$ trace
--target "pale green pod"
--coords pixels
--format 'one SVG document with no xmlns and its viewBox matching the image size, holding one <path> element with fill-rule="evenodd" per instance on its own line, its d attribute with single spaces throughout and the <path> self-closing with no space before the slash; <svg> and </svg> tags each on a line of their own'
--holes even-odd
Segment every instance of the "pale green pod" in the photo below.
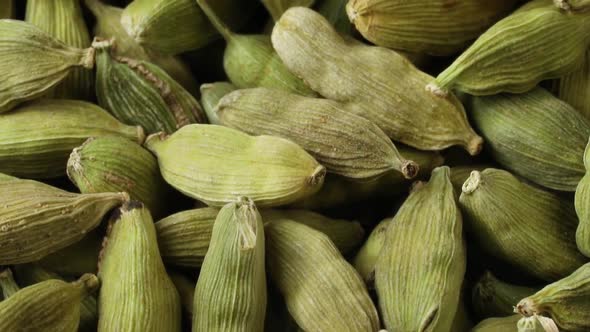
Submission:
<svg viewBox="0 0 590 332">
<path fill-rule="evenodd" d="M 373 332 L 379 329 L 379 317 L 363 282 L 352 266 L 347 263 L 327 236 L 303 224 L 286 219 L 279 219 L 265 224 L 267 251 L 267 265 L 271 279 L 282 293 L 290 313 L 301 329 L 312 332 L 346 332 Z"/>
<path fill-rule="evenodd" d="M 590 296 L 590 263 L 582 266 L 570 275 L 547 286 L 530 296 L 521 300 L 516 306 L 515 310 L 525 316 L 531 316 L 535 314 L 550 317 L 561 330 L 571 332 L 582 332 L 590 330 L 590 301 L 587 300 Z"/>
<path fill-rule="evenodd" d="M 80 0 L 62 0 L 58 1 L 36 0 L 27 1 L 25 21 L 31 23 L 55 38 L 69 46 L 80 48 L 86 48 L 91 46 L 90 34 L 84 20 L 80 4 Z M 46 97 L 91 100 L 94 98 L 94 91 L 93 87 L 94 75 L 92 71 L 82 68 L 76 68 L 53 90 L 44 95 Z"/>
<path fill-rule="evenodd" d="M 320 0 L 316 6 L 316 10 L 325 17 L 335 28 L 339 33 L 346 35 L 352 35 L 354 30 L 355 30 L 347 15 L 346 10 L 346 5 L 348 2 L 348 0 Z"/>
<path fill-rule="evenodd" d="M 98 275 L 101 281 L 101 290 L 99 296 L 99 314 L 98 331 L 103 332 L 119 331 L 156 332 L 166 331 L 175 332 L 181 330 L 181 305 L 178 293 L 174 285 L 168 276 L 159 252 L 154 223 L 148 210 L 139 203 L 132 202 L 120 208 L 110 226 L 101 255 Z"/>
<path fill-rule="evenodd" d="M 500 317 L 514 315 L 513 307 L 519 300 L 535 293 L 539 288 L 534 288 L 510 284 L 495 277 L 490 271 L 486 271 L 473 287 L 471 297 L 472 309 L 479 318 Z"/>
<path fill-rule="evenodd" d="M 392 218 L 385 218 L 374 228 L 354 258 L 352 264 L 368 286 L 373 287 L 375 276 L 375 265 L 385 241 L 387 228 L 390 223 Z"/>
<path fill-rule="evenodd" d="M 7 299 L 16 293 L 21 289 L 14 279 L 13 274 L 10 268 L 6 268 L 0 272 L 0 289 L 2 297 L 0 297 L 0 302 Z"/>
<path fill-rule="evenodd" d="M 448 331 L 451 327 L 458 307 L 466 264 L 466 256 L 461 214 L 457 204 L 450 179 L 450 169 L 445 166 L 434 169 L 428 183 L 414 188 L 387 227 L 384 244 L 375 264 L 375 284 L 385 327 L 391 331 Z"/>
<path fill-rule="evenodd" d="M 0 0 L 0 19 L 9 19 L 14 18 L 14 14 L 15 10 L 14 0 Z"/>
<path fill-rule="evenodd" d="M 67 163 L 67 174 L 71 181 L 84 193 L 117 192 L 127 192 L 131 199 L 140 201 L 146 205 L 154 217 L 159 218 L 165 214 L 167 200 L 172 190 L 161 177 L 156 158 L 147 150 L 140 145 L 125 138 L 117 137 L 101 137 L 89 139 L 82 145 L 73 150 Z"/>
<path fill-rule="evenodd" d="M 65 80 L 77 67 L 83 67 L 87 70 L 94 68 L 94 48 L 81 49 L 69 46 L 51 36 L 34 25 L 21 21 L 1 19 L 0 24 L 0 75 L 0 113 L 9 111 L 19 104 L 29 100 L 35 99 L 43 95 Z"/>
<path fill-rule="evenodd" d="M 584 165 L 586 169 L 586 173 L 578 183 L 575 194 L 575 208 L 579 221 L 576 232 L 576 242 L 579 250 L 588 257 L 590 257 L 590 171 L 590 143 L 584 153 Z"/>
<path fill-rule="evenodd" d="M 566 102 L 582 114 L 588 119 L 590 119 L 590 47 L 586 54 L 584 63 L 573 72 L 560 78 L 557 83 L 557 97 Z"/>
<path fill-rule="evenodd" d="M 482 321 L 473 328 L 470 332 L 518 332 L 517 322 L 521 319 L 522 315 L 511 315 L 513 316 L 494 318 L 489 318 Z"/>
<path fill-rule="evenodd" d="M 0 241 L 2 249 L 0 253 L 0 265 L 27 263 L 38 260 L 50 254 L 75 243 L 80 240 L 90 231 L 99 225 L 103 217 L 112 209 L 128 199 L 127 193 L 80 194 L 70 193 L 33 180 L 22 180 L 17 178 L 3 177 L 0 181 Z"/>
<path fill-rule="evenodd" d="M 585 11 L 589 9 L 590 7 L 590 0 L 553 0 L 555 5 L 559 8 L 562 9 L 573 12 Z"/>
<path fill-rule="evenodd" d="M 189 278 L 184 274 L 174 271 L 168 271 L 169 276 L 171 280 L 174 284 L 179 294 L 182 306 L 183 309 L 187 316 L 192 318 L 193 312 L 193 305 L 196 282 Z"/>
<path fill-rule="evenodd" d="M 200 101 L 204 111 L 207 115 L 208 121 L 211 124 L 220 125 L 219 119 L 215 111 L 215 108 L 220 100 L 226 95 L 235 90 L 237 90 L 236 86 L 229 82 L 215 82 L 201 85 L 200 89 L 201 95 L 201 99 Z"/>
<path fill-rule="evenodd" d="M 70 277 L 76 277 L 88 273 L 96 273 L 98 266 L 98 258 L 102 245 L 103 235 L 98 231 L 93 231 L 77 242 L 67 247 L 46 256 L 37 262 L 37 264 L 60 275 Z"/>
<path fill-rule="evenodd" d="M 265 265 L 265 239 L 262 219 L 251 199 L 241 197 L 236 202 L 227 204 L 219 211 L 213 227 L 210 246 L 204 259 L 194 293 L 193 332 L 226 331 L 263 331 L 267 297 Z"/>
<path fill-rule="evenodd" d="M 68 157 L 72 151 L 90 137 L 113 136 L 120 136 L 141 143 L 145 140 L 145 134 L 141 127 L 128 126 L 118 121 L 103 109 L 93 104 L 81 101 L 45 99 L 30 103 L 0 117 L 0 172 L 20 177 L 31 178 L 55 178 L 65 175 Z"/>
<path fill-rule="evenodd" d="M 344 39 L 330 24 L 324 17 L 309 8 L 295 7 L 288 10 L 275 25 L 271 37 L 274 48 L 288 69 L 303 80 L 314 90 L 324 97 L 347 104 L 349 111 L 362 116 L 378 125 L 392 139 L 422 150 L 439 150 L 455 145 L 463 146 L 470 154 L 475 155 L 481 150 L 483 141 L 469 125 L 462 105 L 456 97 L 438 98 L 423 88 L 433 78 L 420 71 L 404 57 L 389 49 L 366 45 L 350 38 Z"/>
<path fill-rule="evenodd" d="M 572 202 L 554 193 L 542 190 L 520 181 L 507 171 L 489 168 L 481 172 L 473 171 L 469 179 L 464 183 L 460 199 L 461 207 L 467 221 L 467 227 L 472 237 L 482 250 L 522 271 L 543 280 L 552 281 L 567 276 L 588 260 L 577 249 L 575 243 L 575 230 L 578 222 Z M 544 258 L 531 263 L 531 254 Z"/>
<path fill-rule="evenodd" d="M 549 332 L 549 330 L 546 330 L 539 319 L 540 317 L 536 315 L 528 317 L 523 317 L 519 320 L 517 324 L 518 332 Z"/>
<path fill-rule="evenodd" d="M 304 7 L 311 7 L 315 2 L 315 0 L 260 0 L 264 5 L 270 14 L 274 21 L 278 21 L 284 12 L 291 7 L 301 6 Z"/>
<path fill-rule="evenodd" d="M 86 274 L 78 280 L 71 283 L 59 280 L 48 280 L 22 289 L 6 300 L 0 303 L 0 331 L 22 331 L 39 332 L 52 331 L 75 332 L 79 329 L 81 300 L 98 288 L 99 282 L 96 276 L 91 274 Z"/>
<path fill-rule="evenodd" d="M 542 88 L 536 88 L 528 93 L 515 95 L 507 94 L 483 97 L 473 97 L 471 104 L 471 118 L 488 143 L 491 154 L 499 164 L 518 175 L 547 188 L 566 191 L 573 191 L 584 174 L 583 155 L 590 133 L 590 122 L 565 102 L 561 101 Z"/>
<path fill-rule="evenodd" d="M 168 137 L 162 133 L 151 135 L 146 142 L 146 147 L 156 155 L 164 180 L 186 195 L 200 200 L 211 206 L 222 206 L 240 196 L 250 197 L 260 208 L 288 204 L 317 192 L 321 188 L 326 170 L 317 161 L 296 144 L 284 139 L 270 136 L 250 136 L 234 129 L 215 125 L 195 125 L 187 125 Z"/>
<path fill-rule="evenodd" d="M 377 125 L 362 117 L 348 112 L 341 103 L 325 99 L 306 97 L 286 92 L 263 88 L 236 90 L 221 99 L 214 110 L 223 125 L 237 129 L 252 135 L 268 135 L 282 137 L 299 145 L 308 152 L 331 173 L 354 179 L 365 180 L 378 177 L 389 171 L 398 171 L 407 179 L 415 178 L 420 166 L 413 161 L 405 159 L 399 152 L 393 143 Z"/>
<path fill-rule="evenodd" d="M 590 36 L 587 32 L 590 28 L 590 14 L 569 15 L 555 7 L 548 0 L 535 0 L 525 5 L 520 9 L 497 23 L 485 32 L 426 88 L 435 94 L 445 96 L 452 88 L 474 95 L 494 95 L 502 92 L 523 93 L 532 89 L 542 80 L 560 77 L 573 71 L 582 64 L 587 49 L 590 44 Z"/>
</svg>

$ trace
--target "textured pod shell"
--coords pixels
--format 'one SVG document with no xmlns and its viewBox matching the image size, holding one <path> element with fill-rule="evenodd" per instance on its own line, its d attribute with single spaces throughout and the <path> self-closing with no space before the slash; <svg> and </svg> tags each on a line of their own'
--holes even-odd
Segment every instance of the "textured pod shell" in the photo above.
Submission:
<svg viewBox="0 0 590 332">
<path fill-rule="evenodd" d="M 303 224 L 286 219 L 281 219 L 264 224 L 267 238 L 267 266 L 273 283 L 278 286 L 285 300 L 289 311 L 301 329 L 312 332 L 349 331 L 360 332 L 364 331 L 373 332 L 379 330 L 379 321 L 377 313 L 363 282 L 352 266 L 347 263 L 327 236 Z"/>
<path fill-rule="evenodd" d="M 590 296 L 590 263 L 584 265 L 565 278 L 555 282 L 545 287 L 536 293 L 528 297 L 521 300 L 516 306 L 516 310 L 523 315 L 528 316 L 535 314 L 546 316 L 552 318 L 556 325 L 563 331 L 579 332 L 588 331 L 590 328 L 590 301 L 587 300 Z"/>
<path fill-rule="evenodd" d="M 219 212 L 214 224 L 210 245 L 201 268 L 194 295 L 193 332 L 202 331 L 263 331 L 267 297 L 265 266 L 265 247 L 264 228 L 262 219 L 253 202 L 246 198 L 239 198 L 237 202 L 227 204 Z"/>
<path fill-rule="evenodd" d="M 51 100 L 47 99 L 30 103 L 0 117 L 0 172 L 16 176 L 30 178 L 53 178 L 65 175 L 68 157 L 72 150 L 90 137 L 113 136 L 124 137 L 142 144 L 145 137 L 142 127 L 126 126 L 115 119 L 107 112 L 96 105 L 81 101 L 67 100 Z"/>
<path fill-rule="evenodd" d="M 24 180 L 3 176 L 0 181 L 0 265 L 25 263 L 35 261 L 81 240 L 86 233 L 98 226 L 104 215 L 116 206 L 129 198 L 125 193 L 81 194 L 70 193 L 33 180 Z"/>
<path fill-rule="evenodd" d="M 262 88 L 235 91 L 222 98 L 215 109 L 222 124 L 245 132 L 252 135 L 268 135 L 282 137 L 292 141 L 306 150 L 320 163 L 325 166 L 328 172 L 355 179 L 368 179 L 378 177 L 389 171 L 394 170 L 403 174 L 405 178 L 411 179 L 417 175 L 419 167 L 415 162 L 405 159 L 398 151 L 394 144 L 377 125 L 362 117 L 348 112 L 341 103 L 325 99 L 304 97 L 286 92 Z"/>
<path fill-rule="evenodd" d="M 285 139 L 268 136 L 250 136 L 237 130 L 215 125 L 188 125 L 169 136 L 159 134 L 151 135 L 146 142 L 146 146 L 157 156 L 162 174 L 165 180 L 180 191 L 189 196 L 200 200 L 211 206 L 222 206 L 240 196 L 250 197 L 259 207 L 274 206 L 288 204 L 318 191 L 322 186 L 325 173 L 325 169 L 299 146 Z"/>
<path fill-rule="evenodd" d="M 516 95 L 505 94 L 483 97 L 473 97 L 471 113 L 473 122 L 486 139 L 493 157 L 502 166 L 527 179 L 545 187 L 558 190 L 573 191 L 584 174 L 584 167 L 582 157 L 590 132 L 590 122 L 568 105 L 541 88 L 537 88 L 527 93 Z"/>
<path fill-rule="evenodd" d="M 100 138 L 90 138 L 82 146 L 75 148 L 71 154 L 67 164 L 67 174 L 71 181 L 84 193 L 117 192 L 127 192 L 131 199 L 140 201 L 145 204 L 156 218 L 163 216 L 166 208 L 166 200 L 171 190 L 161 176 L 156 158 L 150 152 L 139 145 L 125 138 L 119 137 L 102 137 Z"/>
<path fill-rule="evenodd" d="M 315 0 L 260 0 L 264 5 L 275 21 L 279 21 L 278 20 L 285 11 L 291 7 L 301 6 L 304 7 L 311 7 L 315 2 Z"/>
<path fill-rule="evenodd" d="M 556 8 L 546 0 L 535 0 L 525 5 L 520 9 L 494 25 L 484 33 L 460 56 L 448 68 L 438 75 L 435 81 L 428 87 L 436 94 L 445 94 L 452 88 L 474 95 L 493 95 L 501 92 L 522 93 L 533 89 L 541 80 L 560 77 L 575 70 L 582 62 L 590 42 L 590 36 L 587 32 L 590 27 L 590 14 L 570 15 Z"/>
<path fill-rule="evenodd" d="M 580 254 L 575 245 L 575 231 L 577 224 L 577 218 L 571 202 L 553 193 L 542 190 L 520 181 L 510 173 L 502 170 L 489 168 L 482 172 L 474 171 L 464 185 L 460 200 L 461 206 L 466 218 L 468 229 L 473 238 L 485 252 L 512 265 L 520 270 L 546 281 L 556 280 L 568 275 L 586 262 L 587 258 Z M 544 259 L 531 263 L 531 255 L 533 254 Z"/>
<path fill-rule="evenodd" d="M 183 310 L 188 315 L 192 320 L 194 295 L 195 290 L 196 282 L 189 278 L 184 274 L 174 271 L 169 271 L 169 276 L 171 280 L 174 284 L 179 294 Z"/>
<path fill-rule="evenodd" d="M 351 39 L 345 39 L 319 14 L 310 9 L 299 7 L 288 9 L 275 26 L 272 35 L 273 46 L 287 67 L 296 75 L 302 78 L 314 90 L 326 98 L 349 104 L 349 111 L 362 116 L 378 125 L 392 139 L 422 150 L 439 150 L 454 145 L 462 145 L 472 156 L 481 150 L 482 140 L 469 125 L 463 107 L 458 99 L 453 96 L 446 98 L 439 98 L 425 91 L 424 86 L 433 79 L 430 76 L 420 71 L 403 56 L 384 48 L 366 45 Z"/>
<path fill-rule="evenodd" d="M 368 286 L 373 287 L 375 275 L 375 265 L 385 241 L 387 228 L 391 221 L 391 218 L 386 218 L 381 221 L 372 231 L 354 258 L 353 265 Z"/>
<path fill-rule="evenodd" d="M 513 306 L 521 299 L 535 293 L 538 289 L 510 284 L 497 279 L 491 272 L 486 271 L 473 287 L 471 297 L 471 301 L 473 310 L 479 318 L 501 317 L 513 315 Z"/>
<path fill-rule="evenodd" d="M 393 331 L 446 331 L 450 329 L 457 311 L 466 265 L 465 246 L 462 233 L 462 218 L 456 202 L 450 178 L 450 170 L 447 166 L 436 168 L 432 173 L 432 177 L 428 183 L 414 189 L 387 227 L 384 244 L 375 264 L 375 285 L 384 322 L 387 329 Z"/>
<path fill-rule="evenodd" d="M 22 102 L 38 98 L 49 91 L 65 79 L 77 67 L 83 67 L 87 69 L 92 69 L 94 65 L 94 48 L 82 49 L 68 46 L 35 26 L 26 22 L 11 20 L 0 20 L 0 61 L 1 65 L 0 70 L 0 96 L 0 113 L 10 110 Z"/>
<path fill-rule="evenodd" d="M 0 0 L 0 19 L 9 19 L 14 18 L 15 10 L 14 0 Z"/>
<path fill-rule="evenodd" d="M 518 1 L 515 0 L 497 0 L 493 1 L 471 0 L 450 2 L 442 0 L 424 0 L 412 1 L 394 0 L 390 1 L 368 0 L 350 0 L 346 8 L 349 18 L 364 37 L 379 46 L 419 53 L 425 53 L 433 55 L 451 55 L 461 50 L 499 19 L 510 11 Z"/>
<path fill-rule="evenodd" d="M 519 320 L 517 324 L 518 332 L 547 332 L 541 323 L 538 316 L 534 315 L 534 316 L 527 317 L 523 317 Z"/>
<path fill-rule="evenodd" d="M 58 1 L 36 0 L 27 1 L 26 8 L 26 21 L 38 27 L 45 32 L 69 46 L 80 48 L 85 48 L 90 47 L 91 43 L 89 32 L 84 20 L 80 4 L 80 0 L 62 0 Z M 82 68 L 75 68 L 54 90 L 45 95 L 46 97 L 76 99 L 92 100 L 94 97 L 94 91 L 93 87 L 94 75 L 92 71 Z"/>
<path fill-rule="evenodd" d="M 166 331 L 174 332 L 181 330 L 181 307 L 179 295 L 174 285 L 168 276 L 159 252 L 155 229 L 152 218 L 148 210 L 135 201 L 121 207 L 115 221 L 110 225 L 101 258 L 98 274 L 102 284 L 99 296 L 99 319 L 98 332 L 122 331 L 153 332 Z"/>
<path fill-rule="evenodd" d="M 86 274 L 77 281 L 70 283 L 59 280 L 48 280 L 22 289 L 7 300 L 0 302 L 0 331 L 29 331 L 33 332 L 52 331 L 74 332 L 78 330 L 80 315 L 80 308 L 81 300 L 98 287 L 99 282 L 95 275 Z"/>
<path fill-rule="evenodd" d="M 590 143 L 584 153 L 584 164 L 586 169 L 586 173 L 580 181 L 576 189 L 575 196 L 575 207 L 579 222 L 576 234 L 576 242 L 579 250 L 588 257 L 590 257 Z"/>
<path fill-rule="evenodd" d="M 559 79 L 557 89 L 557 96 L 562 100 L 566 102 L 590 120 L 590 47 L 586 54 L 584 64 L 573 72 Z"/>
<path fill-rule="evenodd" d="M 238 88 L 231 83 L 227 82 L 216 82 L 201 85 L 200 90 L 201 94 L 201 98 L 200 102 L 207 116 L 209 123 L 218 125 L 220 123 L 217 115 L 215 112 L 215 108 L 220 100 L 226 95 Z"/>
<path fill-rule="evenodd" d="M 489 318 L 482 321 L 473 328 L 470 332 L 518 332 L 517 325 L 518 321 L 521 319 L 522 315 L 511 315 L 513 316 L 494 318 Z"/>
<path fill-rule="evenodd" d="M 10 268 L 6 268 L 0 272 L 0 302 L 7 299 L 13 295 L 21 289 L 14 279 L 13 274 Z"/>
</svg>

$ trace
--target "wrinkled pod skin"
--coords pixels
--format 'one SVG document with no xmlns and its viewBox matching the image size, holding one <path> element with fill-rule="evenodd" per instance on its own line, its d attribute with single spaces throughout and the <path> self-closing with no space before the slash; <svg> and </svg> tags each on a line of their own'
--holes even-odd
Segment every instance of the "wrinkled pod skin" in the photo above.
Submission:
<svg viewBox="0 0 590 332">
<path fill-rule="evenodd" d="M 579 250 L 588 257 L 590 257 L 590 174 L 588 171 L 590 168 L 590 150 L 587 145 L 584 155 L 584 163 L 587 172 L 580 181 L 576 189 L 575 196 L 575 207 L 579 222 L 576 233 L 576 242 Z"/>
<path fill-rule="evenodd" d="M 517 323 L 523 317 L 520 315 L 511 315 L 513 316 L 488 318 L 483 320 L 474 327 L 470 332 L 518 332 Z"/>
</svg>

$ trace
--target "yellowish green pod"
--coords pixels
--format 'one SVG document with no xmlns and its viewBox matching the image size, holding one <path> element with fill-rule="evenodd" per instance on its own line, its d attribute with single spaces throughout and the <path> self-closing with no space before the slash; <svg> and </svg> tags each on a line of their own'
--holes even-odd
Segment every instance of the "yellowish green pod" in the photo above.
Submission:
<svg viewBox="0 0 590 332">
<path fill-rule="evenodd" d="M 278 21 L 284 12 L 291 7 L 301 6 L 304 7 L 310 7 L 314 4 L 315 0 L 260 0 L 264 5 L 270 14 L 274 21 Z"/>
<path fill-rule="evenodd" d="M 588 257 L 590 257 L 590 171 L 590 143 L 584 153 L 584 164 L 586 169 L 586 173 L 578 183 L 575 194 L 575 207 L 579 222 L 576 233 L 576 242 L 579 250 Z"/>
<path fill-rule="evenodd" d="M 519 320 L 517 324 L 518 332 L 557 332 L 559 331 L 557 327 L 553 321 L 549 318 L 536 315 L 528 317 L 523 317 Z"/>
<path fill-rule="evenodd" d="M 15 7 L 14 2 L 13 0 L 0 0 L 0 19 L 9 19 L 14 18 Z"/>
<path fill-rule="evenodd" d="M 518 332 L 517 323 L 521 319 L 522 315 L 513 315 L 507 317 L 489 318 L 482 321 L 473 328 L 470 332 Z"/>
<path fill-rule="evenodd" d="M 562 100 L 566 102 L 582 114 L 588 119 L 590 119 L 590 47 L 586 54 L 584 63 L 573 72 L 560 78 L 557 82 L 557 96 Z"/>
<path fill-rule="evenodd" d="M 2 295 L 0 298 L 0 302 L 7 299 L 13 295 L 21 289 L 14 279 L 13 274 L 10 268 L 6 268 L 2 271 L 0 271 L 0 295 Z"/>
<path fill-rule="evenodd" d="M 214 124 L 219 125 L 220 123 L 219 119 L 215 111 L 215 108 L 220 100 L 226 95 L 235 90 L 237 90 L 236 86 L 229 82 L 216 82 L 214 83 L 209 83 L 201 85 L 200 89 L 201 95 L 201 99 L 200 101 L 204 111 L 207 115 L 208 121 L 210 124 Z"/>
<path fill-rule="evenodd" d="M 513 306 L 521 299 L 535 293 L 538 289 L 534 288 L 510 284 L 495 277 L 490 271 L 486 271 L 474 285 L 472 291 L 471 301 L 473 310 L 479 318 L 500 317 L 514 315 Z"/>
<path fill-rule="evenodd" d="M 81 240 L 65 248 L 46 256 L 37 262 L 38 265 L 44 268 L 66 277 L 77 277 L 86 273 L 96 273 L 98 266 L 98 258 L 102 245 L 103 235 L 98 231 L 92 231 Z"/>
<path fill-rule="evenodd" d="M 374 228 L 354 258 L 353 265 L 368 286 L 373 287 L 375 276 L 375 265 L 385 241 L 387 228 L 392 218 L 385 218 Z"/>
</svg>

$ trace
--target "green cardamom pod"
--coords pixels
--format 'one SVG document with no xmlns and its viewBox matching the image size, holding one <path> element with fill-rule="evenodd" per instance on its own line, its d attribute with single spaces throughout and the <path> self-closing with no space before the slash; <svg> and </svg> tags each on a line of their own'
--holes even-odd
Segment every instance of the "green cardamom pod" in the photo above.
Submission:
<svg viewBox="0 0 590 332">
<path fill-rule="evenodd" d="M 353 261 L 353 265 L 370 289 L 374 287 L 375 271 L 375 264 L 383 247 L 386 237 L 387 226 L 390 224 L 391 218 L 385 218 L 372 230 L 369 236 L 357 253 Z"/>
<path fill-rule="evenodd" d="M 562 77 L 556 82 L 557 88 L 557 94 L 558 98 L 566 102 L 590 120 L 590 47 L 586 53 L 584 64 L 571 73 Z"/>
<path fill-rule="evenodd" d="M 204 259 L 196 286 L 194 295 L 193 332 L 204 331 L 263 331 L 267 297 L 265 265 L 265 239 L 263 221 L 254 204 L 250 199 L 242 197 L 235 202 L 226 204 L 219 212 L 213 227 L 210 246 Z"/>
<path fill-rule="evenodd" d="M 311 7 L 315 2 L 315 0 L 261 0 L 261 1 L 271 15 L 274 21 L 278 21 L 284 12 L 291 7 L 301 6 L 302 7 Z"/>
<path fill-rule="evenodd" d="M 546 316 L 552 319 L 560 330 L 575 332 L 581 332 L 590 330 L 590 301 L 587 300 L 590 296 L 590 263 L 582 266 L 570 275 L 553 283 L 548 285 L 534 294 L 521 300 L 516 306 L 515 311 L 526 316 L 531 316 L 535 314 Z"/>
<path fill-rule="evenodd" d="M 6 268 L 0 272 L 0 289 L 2 297 L 0 297 L 0 302 L 7 299 L 16 293 L 21 289 L 14 279 L 13 274 L 10 268 Z"/>
<path fill-rule="evenodd" d="M 140 127 L 128 126 L 118 121 L 103 109 L 93 104 L 81 101 L 43 99 L 23 106 L 0 117 L 0 172 L 24 178 L 55 178 L 65 175 L 68 157 L 72 151 L 90 137 L 113 136 L 120 136 L 137 142 L 141 144 L 145 138 L 144 130 Z"/>
<path fill-rule="evenodd" d="M 166 181 L 184 194 L 202 201 L 211 206 L 222 206 L 240 196 L 250 197 L 260 208 L 288 204 L 317 192 L 321 188 L 326 171 L 316 160 L 295 143 L 281 138 L 269 136 L 250 136 L 235 129 L 214 125 L 203 125 L 195 124 L 186 126 L 169 136 L 162 133 L 152 135 L 146 140 L 146 145 L 158 158 L 161 173 Z"/>
<path fill-rule="evenodd" d="M 471 301 L 473 310 L 479 318 L 501 317 L 513 315 L 513 307 L 519 300 L 535 293 L 538 289 L 534 288 L 510 284 L 500 280 L 493 275 L 490 271 L 486 271 L 473 287 Z"/>
<path fill-rule="evenodd" d="M 518 332 L 517 323 L 521 319 L 522 315 L 511 315 L 513 316 L 504 317 L 490 318 L 483 320 L 473 328 L 470 332 Z"/>
<path fill-rule="evenodd" d="M 127 193 L 80 194 L 70 193 L 54 187 L 32 180 L 23 180 L 12 177 L 2 176 L 0 180 L 0 241 L 2 250 L 0 250 L 0 265 L 17 264 L 35 261 L 79 241 L 91 230 L 98 226 L 103 218 L 110 210 L 128 199 Z"/>
<path fill-rule="evenodd" d="M 417 175 L 419 168 L 418 164 L 403 157 L 393 143 L 377 125 L 364 118 L 348 112 L 340 103 L 325 99 L 305 97 L 286 92 L 263 88 L 254 88 L 234 91 L 221 99 L 216 108 L 216 114 L 223 125 L 237 129 L 252 135 L 268 135 L 282 137 L 299 145 L 312 155 L 318 162 L 325 166 L 328 172 L 355 179 L 368 179 L 378 177 L 389 171 L 394 170 L 403 174 L 406 179 L 411 179 Z"/>
<path fill-rule="evenodd" d="M 76 277 L 88 273 L 97 273 L 98 258 L 102 245 L 103 235 L 97 231 L 92 231 L 81 240 L 65 248 L 48 255 L 39 260 L 37 264 L 60 275 L 70 277 Z"/>
<path fill-rule="evenodd" d="M 196 285 L 196 281 L 191 279 L 184 274 L 176 271 L 170 271 L 169 269 L 168 273 L 171 280 L 174 284 L 179 294 L 181 302 L 182 307 L 187 317 L 189 317 L 192 321 L 194 294 Z"/>
<path fill-rule="evenodd" d="M 93 69 L 95 52 L 93 48 L 81 49 L 69 46 L 51 36 L 32 24 L 20 21 L 2 19 L 0 23 L 0 62 L 2 66 L 0 70 L 0 113 L 8 111 L 24 101 L 35 99 L 43 95 L 65 80 L 78 66 L 86 69 Z"/>
<path fill-rule="evenodd" d="M 471 118 L 488 143 L 491 154 L 499 164 L 518 175 L 547 188 L 566 191 L 574 191 L 585 171 L 582 156 L 590 134 L 590 122 L 565 102 L 561 101 L 542 88 L 536 88 L 528 93 L 515 95 L 509 94 L 472 98 Z"/>
<path fill-rule="evenodd" d="M 553 0 L 555 5 L 559 8 L 562 9 L 573 12 L 584 11 L 588 10 L 590 7 L 590 0 Z"/>
<path fill-rule="evenodd" d="M 427 87 L 431 91 L 437 95 L 446 95 L 450 89 L 456 89 L 474 95 L 492 95 L 502 92 L 523 93 L 532 89 L 542 80 L 559 77 L 574 71 L 582 63 L 587 49 L 590 45 L 590 36 L 587 32 L 590 28 L 590 14 L 570 15 L 561 11 L 546 0 L 536 0 L 526 4 L 518 10 L 495 24 L 483 34 Z"/>
<path fill-rule="evenodd" d="M 238 88 L 231 83 L 227 82 L 216 82 L 201 85 L 200 90 L 201 94 L 201 98 L 200 102 L 207 116 L 209 123 L 219 125 L 220 123 L 219 119 L 215 111 L 215 108 L 220 100 L 226 95 Z"/>
<path fill-rule="evenodd" d="M 275 25 L 271 38 L 274 47 L 280 57 L 289 70 L 302 79 L 314 90 L 324 97 L 347 104 L 349 111 L 362 116 L 378 125 L 392 139 L 422 150 L 440 150 L 453 145 L 460 145 L 473 155 L 477 154 L 482 148 L 483 141 L 469 125 L 462 105 L 458 99 L 453 96 L 446 98 L 439 98 L 425 91 L 424 87 L 432 78 L 427 74 L 420 71 L 404 57 L 389 49 L 366 45 L 348 38 L 343 38 L 324 17 L 309 8 L 295 7 L 288 10 Z"/>
<path fill-rule="evenodd" d="M 325 17 L 334 27 L 340 34 L 347 35 L 353 35 L 355 30 L 347 15 L 346 10 L 346 6 L 349 0 L 319 0 L 317 7 L 317 11 Z"/>
<path fill-rule="evenodd" d="M 548 319 L 550 318 L 535 315 L 528 317 L 523 317 L 519 320 L 517 324 L 518 332 L 547 332 L 552 331 L 545 328 L 541 320 L 542 319 Z M 557 332 L 559 330 L 553 330 Z"/>
<path fill-rule="evenodd" d="M 451 173 L 450 177 L 453 185 L 455 194 L 458 198 L 462 191 L 462 187 L 465 182 L 469 177 L 474 170 L 478 171 L 482 171 L 486 169 L 492 167 L 484 164 L 472 164 L 474 165 L 469 165 L 455 166 L 451 167 Z"/>
<path fill-rule="evenodd" d="M 162 331 L 177 332 L 181 331 L 181 307 L 179 295 L 174 285 L 168 276 L 159 252 L 154 223 L 148 210 L 139 203 L 132 201 L 119 209 L 110 224 L 99 265 L 99 276 L 102 285 L 99 297 L 99 319 L 98 332 L 123 331 L 148 331 L 158 332 Z"/>
<path fill-rule="evenodd" d="M 466 256 L 461 214 L 457 204 L 450 179 L 450 168 L 443 166 L 433 170 L 430 181 L 413 189 L 410 195 L 387 226 L 383 247 L 375 264 L 375 285 L 384 322 L 387 329 L 393 331 L 447 331 L 451 328 L 459 303 L 460 294 L 466 267 Z"/>
<path fill-rule="evenodd" d="M 575 231 L 578 222 L 572 202 L 554 193 L 542 190 L 520 181 L 507 171 L 489 168 L 481 172 L 475 170 L 464 184 L 460 198 L 462 210 L 466 218 L 468 231 L 483 251 L 510 264 L 519 270 L 546 281 L 552 281 L 567 276 L 588 260 L 577 249 L 575 243 Z M 544 257 L 531 263 L 533 253 L 537 257 Z"/>
<path fill-rule="evenodd" d="M 346 262 L 328 236 L 306 225 L 287 219 L 278 219 L 265 224 L 267 264 L 269 274 L 274 284 L 278 287 L 284 298 L 290 313 L 301 329 L 306 331 L 343 332 L 373 332 L 379 330 L 379 319 L 374 305 L 362 280 L 353 267 Z"/>
<path fill-rule="evenodd" d="M 0 19 L 9 19 L 14 18 L 15 10 L 14 0 L 0 0 Z"/>
<path fill-rule="evenodd" d="M 155 218 L 163 216 L 166 210 L 166 198 L 170 195 L 171 189 L 161 176 L 156 158 L 147 150 L 136 143 L 121 137 L 101 137 L 88 139 L 83 145 L 74 149 L 67 163 L 67 173 L 71 181 L 84 193 L 117 192 L 127 192 L 131 199 L 140 201 L 146 205 Z"/>
<path fill-rule="evenodd" d="M 590 181 L 590 142 L 584 153 L 584 164 L 587 172 L 582 178 L 577 186 L 575 194 L 575 208 L 579 221 L 576 233 L 576 242 L 579 250 L 588 257 L 590 257 Z"/>
</svg>

